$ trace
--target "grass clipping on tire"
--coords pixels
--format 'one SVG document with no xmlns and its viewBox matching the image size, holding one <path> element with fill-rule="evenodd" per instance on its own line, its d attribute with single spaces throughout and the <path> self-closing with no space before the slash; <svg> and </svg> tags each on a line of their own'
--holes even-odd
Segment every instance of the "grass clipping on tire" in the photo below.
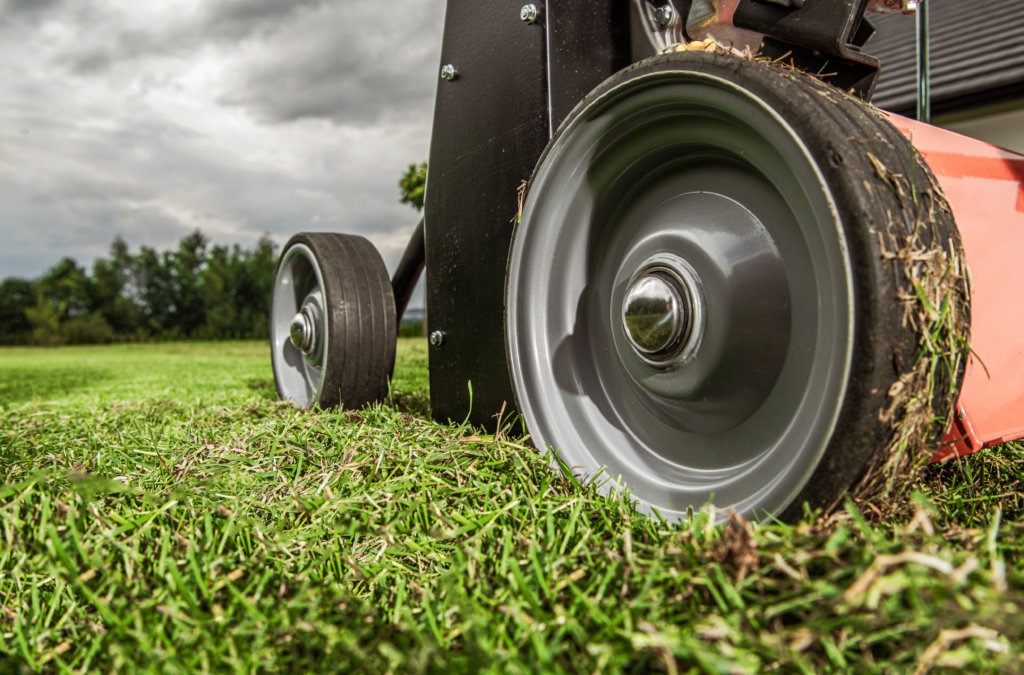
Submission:
<svg viewBox="0 0 1024 675">
<path fill-rule="evenodd" d="M 862 475 L 849 489 L 853 500 L 880 519 L 899 515 L 909 504 L 907 497 L 950 424 L 969 352 L 969 274 L 949 204 L 924 158 L 910 145 L 896 168 L 888 166 L 868 150 L 864 151 L 877 180 L 865 183 L 864 190 L 891 190 L 900 209 L 888 214 L 888 222 L 878 232 L 880 254 L 895 276 L 903 328 L 918 336 L 916 351 L 910 358 L 894 345 L 893 361 L 898 376 L 888 390 L 886 402 L 878 416 L 880 425 L 892 430 L 884 447 L 873 453 Z M 839 91 L 824 78 L 800 70 L 783 60 L 758 57 L 708 40 L 670 45 L 665 53 L 701 51 L 754 60 L 785 71 L 791 77 L 804 78 L 818 87 L 818 93 L 838 106 L 843 98 L 882 118 L 882 125 L 889 128 L 890 140 L 882 132 L 874 141 L 890 146 L 905 139 L 882 112 L 854 96 Z M 841 498 L 824 510 L 831 512 L 843 502 Z"/>
<path fill-rule="evenodd" d="M 909 495 L 951 424 L 970 349 L 970 275 L 950 206 L 932 171 L 910 140 L 898 167 L 888 166 L 870 151 L 864 151 L 877 180 L 864 184 L 864 190 L 891 190 L 900 209 L 888 214 L 887 225 L 878 231 L 879 253 L 895 276 L 903 328 L 917 335 L 916 351 L 911 360 L 894 345 L 893 361 L 898 376 L 888 390 L 886 404 L 878 415 L 880 425 L 892 430 L 885 445 L 874 451 L 860 478 L 850 487 L 849 494 L 858 506 L 878 519 L 894 518 L 909 512 Z M 876 141 L 889 145 L 906 137 L 891 124 L 886 114 L 853 95 L 839 91 L 826 80 L 788 65 L 784 59 L 753 59 L 785 70 L 792 76 L 816 81 L 822 95 L 836 103 L 843 97 L 880 118 L 891 133 L 892 142 L 880 134 Z M 839 500 L 825 511 L 830 513 L 843 502 Z M 729 50 L 735 56 L 752 57 Z"/>
<path fill-rule="evenodd" d="M 885 448 L 874 454 L 861 479 L 850 489 L 854 500 L 883 518 L 897 515 L 907 504 L 906 497 L 951 422 L 969 350 L 969 274 L 955 226 L 950 233 L 936 222 L 951 219 L 951 209 L 935 178 L 918 152 L 912 152 L 916 178 L 925 177 L 925 183 L 892 170 L 871 154 L 867 155 L 877 174 L 876 188 L 894 190 L 903 212 L 891 215 L 889 227 L 878 233 L 881 255 L 892 264 L 900 277 L 902 322 L 918 335 L 918 348 L 913 362 L 898 364 L 902 374 L 888 391 L 888 405 L 880 414 L 879 422 L 894 430 Z"/>
<path fill-rule="evenodd" d="M 895 206 L 877 232 L 879 254 L 893 275 L 902 329 L 917 336 L 916 351 L 906 355 L 904 346 L 893 345 L 893 364 L 896 375 L 878 415 L 879 424 L 890 431 L 885 445 L 872 453 L 861 476 L 849 489 L 850 498 L 865 512 L 880 520 L 898 517 L 908 513 L 910 493 L 950 425 L 970 350 L 970 276 L 959 235 L 946 197 L 923 157 L 890 121 L 885 113 L 854 96 L 840 91 L 823 79 L 786 64 L 785 60 L 754 59 L 815 82 L 821 95 L 838 105 L 842 97 L 882 120 L 874 141 L 893 148 L 905 147 L 894 167 L 885 163 L 867 149 L 862 150 L 875 175 L 864 183 L 864 190 L 891 190 Z M 825 513 L 831 512 L 843 502 L 838 499 Z"/>
</svg>

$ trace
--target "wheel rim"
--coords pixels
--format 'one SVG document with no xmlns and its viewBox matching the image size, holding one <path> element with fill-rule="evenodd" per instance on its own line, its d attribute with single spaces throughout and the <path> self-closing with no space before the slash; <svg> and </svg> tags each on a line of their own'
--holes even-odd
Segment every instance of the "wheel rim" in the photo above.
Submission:
<svg viewBox="0 0 1024 675">
<path fill-rule="evenodd" d="M 325 378 L 329 336 L 325 312 L 323 276 L 312 251 L 304 243 L 292 244 L 282 256 L 274 282 L 271 311 L 271 339 L 273 368 L 279 396 L 301 407 L 309 407 L 318 400 Z"/>
<path fill-rule="evenodd" d="M 609 488 L 620 478 L 642 505 L 672 519 L 709 501 L 751 516 L 780 512 L 795 498 L 824 454 L 842 406 L 853 347 L 853 281 L 841 224 L 827 184 L 797 132 L 764 101 L 726 80 L 696 72 L 665 70 L 630 79 L 606 91 L 578 112 L 547 149 L 536 172 L 511 251 L 507 292 L 507 339 L 514 387 L 529 431 L 538 447 L 552 447 L 572 470 L 593 476 L 605 466 Z M 651 300 L 639 286 L 660 284 L 670 297 L 661 314 L 671 329 L 648 342 L 628 318 L 658 321 L 658 312 L 630 310 L 636 297 Z"/>
</svg>

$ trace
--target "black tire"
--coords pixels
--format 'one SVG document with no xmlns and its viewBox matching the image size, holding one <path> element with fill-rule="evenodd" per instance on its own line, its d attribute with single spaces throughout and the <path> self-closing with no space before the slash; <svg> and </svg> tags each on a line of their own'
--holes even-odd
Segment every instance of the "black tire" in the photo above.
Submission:
<svg viewBox="0 0 1024 675">
<path fill-rule="evenodd" d="M 797 517 L 805 505 L 833 507 L 859 478 L 860 494 L 873 497 L 891 489 L 919 460 L 949 418 L 962 375 L 967 332 L 967 287 L 956 225 L 933 177 L 911 144 L 878 111 L 800 72 L 720 53 L 664 54 L 635 64 L 601 84 L 575 109 L 548 146 L 534 173 L 509 258 L 506 331 L 512 382 L 529 432 L 537 445 L 558 452 L 560 462 L 585 475 L 606 471 L 608 490 L 622 482 L 642 504 L 672 519 L 708 502 L 750 517 Z M 689 336 L 668 344 L 669 355 L 641 350 L 627 301 L 651 277 L 672 278 L 687 306 L 660 318 L 682 324 Z M 928 303 L 952 309 L 937 318 Z"/>
<path fill-rule="evenodd" d="M 275 276 L 271 307 L 270 330 L 274 376 L 279 397 L 303 408 L 343 406 L 352 410 L 386 398 L 394 365 L 397 334 L 395 305 L 391 283 L 380 255 L 369 241 L 360 236 L 329 233 L 301 233 L 290 239 L 283 249 Z M 305 327 L 298 344 L 292 338 L 293 323 L 306 311 Z"/>
</svg>

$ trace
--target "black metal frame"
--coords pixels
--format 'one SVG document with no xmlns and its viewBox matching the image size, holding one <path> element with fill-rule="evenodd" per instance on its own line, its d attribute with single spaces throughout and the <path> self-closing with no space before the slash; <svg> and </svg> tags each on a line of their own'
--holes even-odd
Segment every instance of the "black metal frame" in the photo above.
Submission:
<svg viewBox="0 0 1024 675">
<path fill-rule="evenodd" d="M 860 49 L 874 32 L 874 27 L 864 17 L 868 0 L 807 0 L 799 5 L 783 6 L 767 0 L 740 0 L 733 18 L 735 26 L 766 35 L 760 53 L 768 57 L 782 59 L 800 69 L 818 75 L 840 89 L 853 92 L 865 100 L 870 100 L 877 80 L 879 65 L 877 59 L 861 53 Z"/>
<path fill-rule="evenodd" d="M 400 322 L 404 314 L 412 295 L 425 267 L 425 232 L 424 219 L 421 218 L 392 277 L 392 285 L 397 317 Z"/>
<path fill-rule="evenodd" d="M 504 341 L 504 292 L 507 256 L 519 206 L 519 192 L 558 126 L 593 87 L 628 64 L 655 52 L 642 29 L 638 12 L 650 10 L 644 4 L 625 0 L 549 0 L 533 3 L 540 12 L 532 24 L 522 19 L 524 0 L 448 0 L 441 63 L 453 67 L 438 88 L 431 145 L 424 215 L 392 280 L 400 317 L 427 260 L 426 292 L 432 413 L 437 420 L 462 420 L 493 429 L 498 414 L 515 412 Z M 762 51 L 815 73 L 828 73 L 836 86 L 870 97 L 878 63 L 857 51 L 874 29 L 862 17 L 867 0 L 811 0 L 790 4 L 761 0 L 740 0 L 734 19 L 736 25 L 766 35 Z M 690 5 L 684 0 L 675 2 L 677 11 Z"/>
</svg>

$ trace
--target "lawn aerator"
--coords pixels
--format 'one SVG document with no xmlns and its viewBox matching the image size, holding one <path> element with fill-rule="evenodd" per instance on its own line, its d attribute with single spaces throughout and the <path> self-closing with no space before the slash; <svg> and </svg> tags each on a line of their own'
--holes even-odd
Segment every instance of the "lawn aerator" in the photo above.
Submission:
<svg viewBox="0 0 1024 675">
<path fill-rule="evenodd" d="M 795 517 L 808 504 L 829 509 L 851 491 L 865 498 L 886 493 L 925 462 L 1024 437 L 1024 324 L 1015 299 L 1024 289 L 1024 157 L 915 121 L 883 113 L 869 104 L 880 64 L 859 49 L 872 34 L 868 11 L 909 11 L 916 3 L 899 0 L 522 0 L 448 0 L 424 215 L 392 279 L 372 245 L 360 237 L 330 233 L 299 233 L 283 249 L 275 281 L 270 325 L 277 392 L 299 406 L 358 406 L 385 398 L 394 361 L 396 325 L 425 264 L 432 415 L 494 427 L 517 411 L 538 449 L 551 449 L 553 461 L 585 477 L 600 474 L 670 520 L 707 503 L 751 517 Z"/>
</svg>

